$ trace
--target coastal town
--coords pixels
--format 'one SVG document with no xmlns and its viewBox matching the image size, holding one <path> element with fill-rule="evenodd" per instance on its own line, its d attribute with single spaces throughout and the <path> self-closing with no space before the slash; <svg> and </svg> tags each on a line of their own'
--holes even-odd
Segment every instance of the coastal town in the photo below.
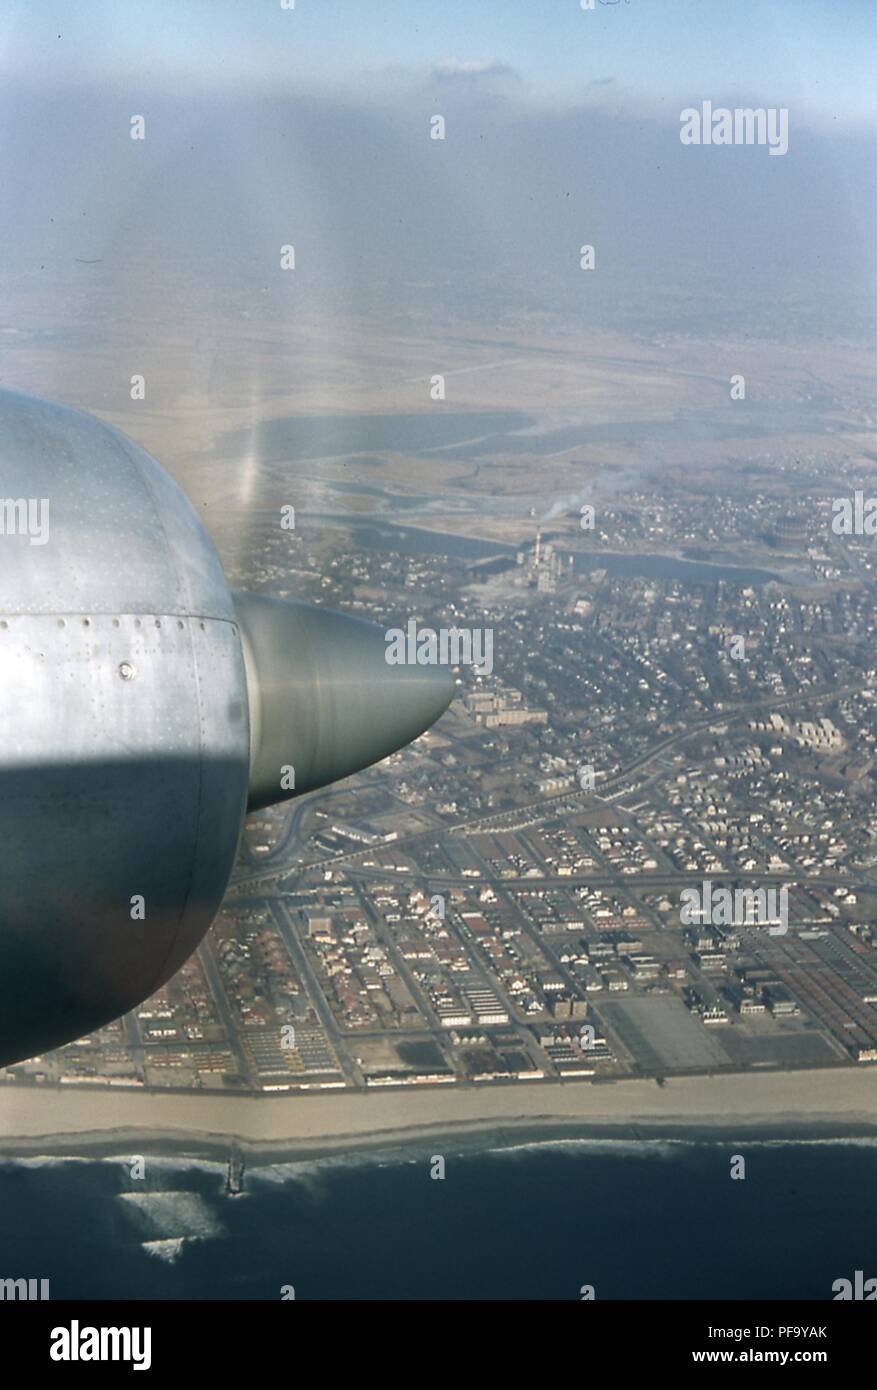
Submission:
<svg viewBox="0 0 877 1390">
<path fill-rule="evenodd" d="M 344 783 L 250 817 L 224 909 L 199 951 L 158 994 L 96 1035 L 3 1072 L 4 1087 L 124 1088 L 251 1094 L 614 1080 L 856 1067 L 877 1061 L 877 663 L 873 655 L 875 560 L 869 535 L 840 535 L 832 525 L 832 498 L 854 493 L 859 473 L 815 452 L 754 466 L 751 486 L 705 504 L 695 485 L 649 482 L 525 520 L 506 541 L 431 529 L 424 522 L 309 528 L 306 509 L 292 535 L 266 513 L 249 559 L 251 585 L 367 615 L 399 633 L 410 623 L 491 634 L 492 661 L 457 666 L 458 696 L 442 720 L 411 747 Z M 775 479 L 779 474 L 795 489 L 793 506 Z"/>
</svg>

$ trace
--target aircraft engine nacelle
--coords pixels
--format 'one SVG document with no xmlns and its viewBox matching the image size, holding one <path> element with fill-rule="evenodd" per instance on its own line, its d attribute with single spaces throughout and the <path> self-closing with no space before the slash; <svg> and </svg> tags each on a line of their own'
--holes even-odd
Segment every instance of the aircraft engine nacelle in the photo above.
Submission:
<svg viewBox="0 0 877 1390">
<path fill-rule="evenodd" d="M 191 504 L 155 460 L 119 432 L 82 413 L 12 392 L 0 391 L 0 1065 L 33 1056 L 92 1031 L 139 1004 L 172 976 L 200 942 L 221 904 L 233 865 L 246 811 L 307 791 L 360 769 L 415 738 L 443 712 L 454 690 L 447 669 L 387 666 L 383 628 L 326 610 L 230 592 L 217 555 Z"/>
</svg>

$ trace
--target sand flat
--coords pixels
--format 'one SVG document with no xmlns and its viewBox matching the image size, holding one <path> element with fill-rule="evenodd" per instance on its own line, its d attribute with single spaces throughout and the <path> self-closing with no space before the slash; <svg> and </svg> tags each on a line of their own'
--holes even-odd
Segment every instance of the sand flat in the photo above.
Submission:
<svg viewBox="0 0 877 1390">
<path fill-rule="evenodd" d="M 0 1089 L 0 1154 L 40 1147 L 93 1147 L 121 1137 L 191 1142 L 208 1146 L 237 1139 L 258 1150 L 355 1147 L 485 1131 L 554 1131 L 656 1133 L 674 1131 L 768 1132 L 775 1129 L 794 1135 L 877 1131 L 877 1068 L 854 1068 L 674 1078 L 661 1087 L 646 1079 L 595 1085 L 587 1081 L 489 1086 L 397 1088 L 380 1092 L 250 1096 L 105 1092 L 7 1085 Z"/>
</svg>

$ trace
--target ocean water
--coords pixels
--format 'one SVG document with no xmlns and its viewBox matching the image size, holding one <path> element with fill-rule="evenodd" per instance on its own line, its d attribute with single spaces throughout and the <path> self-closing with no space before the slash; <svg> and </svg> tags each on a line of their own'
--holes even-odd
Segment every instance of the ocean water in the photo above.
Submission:
<svg viewBox="0 0 877 1390">
<path fill-rule="evenodd" d="M 297 1299 L 579 1299 L 582 1285 L 593 1285 L 598 1299 L 830 1299 L 836 1278 L 877 1274 L 877 1141 L 720 1142 L 565 1140 L 503 1148 L 410 1150 L 309 1160 L 247 1170 L 244 1195 L 225 1195 L 225 1164 L 145 1155 L 145 1178 L 133 1180 L 127 1159 L 34 1159 L 0 1161 L 0 1277 L 50 1278 L 51 1298 L 276 1299 L 291 1285 Z M 746 1159 L 745 1180 L 729 1177 L 733 1153 Z M 445 1161 L 445 1178 L 430 1177 L 438 1153 Z"/>
</svg>

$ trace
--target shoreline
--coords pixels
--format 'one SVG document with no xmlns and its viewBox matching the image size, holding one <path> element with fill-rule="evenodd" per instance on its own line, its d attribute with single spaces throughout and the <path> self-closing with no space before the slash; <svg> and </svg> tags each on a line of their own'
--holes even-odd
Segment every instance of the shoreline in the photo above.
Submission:
<svg viewBox="0 0 877 1390">
<path fill-rule="evenodd" d="M 9 1086 L 0 1090 L 0 1161 L 28 1157 L 107 1157 L 148 1147 L 162 1155 L 226 1161 L 231 1147 L 240 1148 L 250 1166 L 380 1151 L 434 1148 L 439 1144 L 478 1148 L 577 1140 L 625 1142 L 792 1142 L 877 1140 L 877 1071 L 821 1070 L 669 1079 L 662 1088 L 640 1079 L 596 1086 L 586 1081 L 558 1083 L 528 1091 L 517 1087 L 405 1093 L 290 1096 L 229 1096 L 132 1094 L 94 1095 Z"/>
<path fill-rule="evenodd" d="M 862 1125 L 841 1128 L 827 1120 L 800 1129 L 790 1124 L 747 1128 L 717 1123 L 696 1129 L 666 1125 L 617 1127 L 516 1125 L 446 1129 L 431 1135 L 426 1130 L 396 1131 L 363 1140 L 361 1136 L 331 1143 L 320 1141 L 285 1141 L 255 1143 L 204 1133 L 187 1138 L 174 1131 L 98 1131 L 76 1137 L 76 1152 L 71 1152 L 71 1137 L 67 1134 L 9 1141 L 0 1148 L 0 1165 L 33 1159 L 65 1161 L 124 1160 L 138 1152 L 155 1161 L 208 1164 L 225 1169 L 232 1146 L 243 1155 L 248 1173 L 270 1167 L 357 1157 L 403 1161 L 435 1154 L 438 1139 L 446 1156 L 449 1148 L 455 1156 L 567 1144 L 638 1146 L 696 1145 L 833 1144 L 877 1143 L 877 1127 Z"/>
</svg>

